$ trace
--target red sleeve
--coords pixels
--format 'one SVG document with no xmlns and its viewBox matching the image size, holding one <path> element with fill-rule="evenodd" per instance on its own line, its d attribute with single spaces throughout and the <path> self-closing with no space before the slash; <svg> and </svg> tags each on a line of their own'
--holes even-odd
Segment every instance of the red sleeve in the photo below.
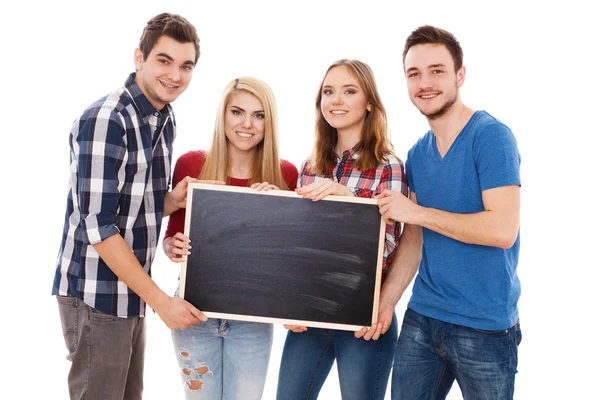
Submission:
<svg viewBox="0 0 600 400">
<path fill-rule="evenodd" d="M 172 187 L 176 186 L 181 180 L 187 176 L 194 178 L 198 178 L 204 164 L 205 158 L 204 152 L 200 151 L 191 151 L 181 156 L 177 161 L 174 170 Z M 184 232 L 185 224 L 185 208 L 181 208 L 169 216 L 169 218 L 164 239 L 174 236 L 178 232 Z"/>
<path fill-rule="evenodd" d="M 295 190 L 297 186 L 298 180 L 298 169 L 291 163 L 285 160 L 280 160 L 282 176 L 290 191 L 291 190 Z"/>
</svg>

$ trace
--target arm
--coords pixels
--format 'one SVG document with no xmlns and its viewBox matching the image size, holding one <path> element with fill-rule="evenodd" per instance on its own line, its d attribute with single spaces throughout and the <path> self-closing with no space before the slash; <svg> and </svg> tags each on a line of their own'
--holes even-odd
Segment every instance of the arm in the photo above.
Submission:
<svg viewBox="0 0 600 400">
<path fill-rule="evenodd" d="M 365 327 L 355 333 L 356 338 L 364 337 L 365 340 L 378 339 L 380 335 L 386 333 L 391 323 L 396 305 L 404 292 L 416 274 L 420 265 L 422 254 L 422 231 L 419 225 L 404 224 L 404 228 L 402 234 L 395 256 L 389 267 L 387 276 L 382 286 L 380 295 L 378 323 L 369 328 Z M 411 198 L 412 202 L 417 203 L 417 199 L 415 194 L 411 192 Z"/>
<path fill-rule="evenodd" d="M 453 213 L 432 208 L 423 207 L 389 191 L 384 192 L 380 207 L 385 218 L 410 224 L 419 225 L 451 238 L 465 243 L 497 247 L 505 249 L 512 247 L 518 235 L 520 214 L 520 188 L 516 185 L 509 185 L 482 191 L 482 196 L 484 211 L 468 214 Z"/>
</svg>

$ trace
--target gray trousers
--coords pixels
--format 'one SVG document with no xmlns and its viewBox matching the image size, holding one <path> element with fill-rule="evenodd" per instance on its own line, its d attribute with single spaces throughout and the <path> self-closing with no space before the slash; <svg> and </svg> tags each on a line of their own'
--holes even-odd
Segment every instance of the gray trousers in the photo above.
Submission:
<svg viewBox="0 0 600 400">
<path fill-rule="evenodd" d="M 69 392 L 71 400 L 138 400 L 142 399 L 145 340 L 145 318 L 120 318 L 106 314 L 92 308 L 79 299 L 74 297 L 56 296 L 57 298 L 63 333 L 68 353 L 67 357 L 72 363 L 68 377 Z"/>
</svg>

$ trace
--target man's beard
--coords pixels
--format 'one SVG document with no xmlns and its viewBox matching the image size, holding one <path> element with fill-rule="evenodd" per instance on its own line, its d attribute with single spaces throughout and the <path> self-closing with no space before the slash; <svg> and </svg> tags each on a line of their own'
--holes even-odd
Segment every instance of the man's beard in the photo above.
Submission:
<svg viewBox="0 0 600 400">
<path fill-rule="evenodd" d="M 424 112 L 425 111 L 420 110 L 422 114 L 426 116 L 428 120 L 435 120 L 440 118 L 444 116 L 452 107 L 455 103 L 457 99 L 457 95 L 455 95 L 450 99 L 441 107 L 436 111 L 428 113 Z"/>
</svg>

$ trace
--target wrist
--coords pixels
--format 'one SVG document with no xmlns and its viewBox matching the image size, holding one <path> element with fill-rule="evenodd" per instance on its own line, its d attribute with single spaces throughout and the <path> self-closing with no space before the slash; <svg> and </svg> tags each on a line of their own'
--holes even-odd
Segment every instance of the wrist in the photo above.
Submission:
<svg viewBox="0 0 600 400">
<path fill-rule="evenodd" d="M 175 199 L 172 193 L 173 192 L 167 192 L 166 197 L 169 200 L 167 200 L 176 210 L 180 208 L 181 208 L 179 204 Z"/>
</svg>

